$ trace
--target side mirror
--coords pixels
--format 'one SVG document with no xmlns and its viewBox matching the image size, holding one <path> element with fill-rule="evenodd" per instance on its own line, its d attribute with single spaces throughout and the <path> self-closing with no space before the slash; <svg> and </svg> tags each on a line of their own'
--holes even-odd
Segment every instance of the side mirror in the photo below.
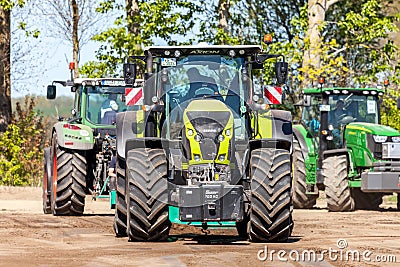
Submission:
<svg viewBox="0 0 400 267">
<path fill-rule="evenodd" d="M 56 86 L 54 85 L 48 85 L 47 88 L 47 99 L 55 99 L 56 97 Z"/>
<path fill-rule="evenodd" d="M 400 98 L 397 98 L 397 109 L 400 109 Z"/>
<path fill-rule="evenodd" d="M 252 69 L 255 70 L 262 70 L 263 68 L 263 64 L 262 62 L 260 63 L 256 61 L 252 62 L 251 61 Z"/>
<path fill-rule="evenodd" d="M 286 84 L 288 75 L 288 63 L 286 62 L 277 62 L 275 66 L 276 70 L 276 75 L 277 81 L 279 85 Z"/>
<path fill-rule="evenodd" d="M 124 77 L 126 85 L 133 85 L 135 81 L 136 75 L 136 64 L 134 63 L 124 63 L 123 66 Z"/>
<path fill-rule="evenodd" d="M 304 95 L 303 98 L 303 106 L 307 107 L 311 106 L 311 95 Z"/>
</svg>

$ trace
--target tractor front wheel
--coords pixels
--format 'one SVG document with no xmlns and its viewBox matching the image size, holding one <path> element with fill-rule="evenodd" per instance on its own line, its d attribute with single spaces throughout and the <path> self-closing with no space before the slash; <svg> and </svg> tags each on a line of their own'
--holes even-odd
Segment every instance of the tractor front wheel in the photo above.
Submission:
<svg viewBox="0 0 400 267">
<path fill-rule="evenodd" d="M 288 151 L 281 149 L 274 149 L 263 148 L 252 151 L 250 162 L 251 172 L 251 198 L 249 236 L 251 241 L 259 242 L 282 241 L 287 241 L 293 229 L 291 189 L 291 170 L 290 155 Z"/>
<path fill-rule="evenodd" d="M 363 192 L 360 188 L 352 188 L 351 191 L 355 204 L 355 209 L 368 210 L 379 210 L 379 207 L 381 203 L 382 205 L 382 200 L 383 194 L 381 193 L 367 193 Z"/>
<path fill-rule="evenodd" d="M 319 196 L 316 194 L 307 194 L 306 174 L 306 170 L 305 161 L 301 149 L 299 142 L 296 139 L 293 143 L 293 149 L 292 164 L 293 172 L 292 170 L 293 176 L 293 204 L 294 208 L 305 209 L 312 208 L 316 204 L 316 200 Z"/>
<path fill-rule="evenodd" d="M 116 202 L 114 222 L 113 226 L 116 237 L 127 237 L 127 207 L 125 195 L 126 195 L 126 179 L 125 175 L 126 167 L 126 161 L 120 158 L 117 159 L 116 178 Z"/>
<path fill-rule="evenodd" d="M 167 167 L 167 163 L 165 154 L 163 149 L 140 148 L 128 150 L 127 159 L 127 173 L 128 185 L 126 195 L 128 202 L 127 208 L 128 210 L 128 221 L 127 230 L 129 241 L 165 241 L 168 237 L 171 224 L 169 219 L 168 206 Z"/>
<path fill-rule="evenodd" d="M 338 155 L 329 157 L 323 160 L 322 167 L 322 173 L 324 180 L 325 190 L 328 210 L 334 212 L 353 211 L 355 207 L 353 198 L 351 194 L 348 182 L 347 159 L 346 155 Z"/>
</svg>

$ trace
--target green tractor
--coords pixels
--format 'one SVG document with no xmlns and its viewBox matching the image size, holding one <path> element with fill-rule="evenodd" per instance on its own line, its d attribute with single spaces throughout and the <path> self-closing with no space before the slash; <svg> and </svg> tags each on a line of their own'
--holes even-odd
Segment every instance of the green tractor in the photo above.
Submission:
<svg viewBox="0 0 400 267">
<path fill-rule="evenodd" d="M 350 211 L 357 209 L 377 210 L 382 202 L 382 196 L 386 193 L 400 192 L 400 132 L 394 129 L 380 124 L 380 99 L 384 94 L 384 88 L 326 88 L 321 81 L 319 88 L 312 88 L 304 89 L 303 104 L 301 122 L 293 127 L 294 138 L 293 147 L 293 202 L 295 208 L 310 208 L 314 206 L 319 195 L 319 190 L 325 190 L 328 211 Z"/>
<path fill-rule="evenodd" d="M 58 215 L 80 215 L 84 213 L 85 196 L 90 193 L 94 199 L 110 197 L 110 204 L 111 208 L 115 207 L 115 182 L 108 175 L 109 164 L 116 150 L 116 114 L 121 111 L 125 111 L 127 107 L 125 102 L 127 89 L 124 80 L 115 78 L 99 79 L 80 78 L 70 81 L 54 81 L 47 89 L 47 99 L 53 99 L 57 96 L 55 83 L 70 87 L 75 96 L 74 104 L 71 117 L 66 119 L 59 117 L 59 121 L 52 127 L 51 136 L 51 145 L 44 150 L 43 209 L 44 213 Z"/>
<path fill-rule="evenodd" d="M 292 144 L 291 116 L 289 112 L 268 109 L 262 87 L 253 82 L 253 73 L 263 68 L 263 61 L 282 56 L 263 53 L 259 45 L 224 46 L 200 44 L 191 46 L 157 46 L 146 48 L 144 56 L 134 56 L 130 63 L 124 64 L 124 77 L 129 85 L 135 81 L 137 59 L 145 62 L 144 104 L 142 110 L 119 113 L 117 117 L 117 198 L 114 228 L 117 237 L 128 236 L 130 241 L 160 241 L 167 240 L 172 223 L 185 224 L 201 227 L 205 230 L 209 227 L 236 227 L 240 236 L 255 241 L 287 241 L 293 228 L 291 190 L 291 167 L 290 156 Z M 277 84 L 284 84 L 287 78 L 287 62 L 275 62 Z"/>
</svg>

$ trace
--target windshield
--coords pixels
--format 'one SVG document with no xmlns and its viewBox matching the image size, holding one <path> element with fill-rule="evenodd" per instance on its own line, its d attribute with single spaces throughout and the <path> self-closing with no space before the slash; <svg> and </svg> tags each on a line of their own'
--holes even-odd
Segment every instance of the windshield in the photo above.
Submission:
<svg viewBox="0 0 400 267">
<path fill-rule="evenodd" d="M 168 68 L 168 74 L 169 82 L 166 87 L 166 91 L 173 90 L 174 92 L 179 94 L 180 100 L 185 100 L 185 98 L 193 98 L 196 94 L 196 90 L 202 88 L 208 88 L 221 95 L 226 96 L 228 89 L 233 86 L 234 82 L 238 83 L 239 70 L 241 70 L 244 58 L 233 58 L 222 56 L 211 56 L 189 56 L 179 60 L 176 62 L 176 66 Z"/>
<path fill-rule="evenodd" d="M 89 86 L 86 87 L 87 93 L 87 97 L 86 118 L 90 121 L 95 124 L 99 124 L 110 125 L 115 124 L 116 118 L 116 114 L 119 112 L 125 111 L 126 109 L 125 103 L 123 102 L 125 94 L 125 87 L 119 87 Z"/>
<path fill-rule="evenodd" d="M 167 114 L 170 118 L 166 123 L 171 123 L 175 127 L 180 128 L 183 121 L 183 111 L 192 99 L 208 99 L 212 98 L 224 102 L 231 110 L 235 119 L 235 133 L 237 138 L 245 137 L 244 120 L 240 115 L 241 108 L 245 106 L 245 99 L 248 98 L 250 82 L 246 75 L 247 80 L 243 79 L 245 71 L 248 73 L 246 62 L 247 58 L 232 58 L 227 56 L 215 55 L 194 55 L 181 58 L 179 60 L 172 58 L 161 58 L 161 66 L 160 77 L 165 95 L 163 98 L 166 102 Z M 170 136 L 168 131 L 167 136 L 173 138 L 177 136 Z M 168 130 L 171 127 L 167 125 Z"/>
<path fill-rule="evenodd" d="M 310 127 L 313 133 L 314 132 L 315 133 L 319 131 L 320 113 L 320 106 L 322 102 L 322 99 L 320 95 L 313 95 L 311 98 L 311 104 L 312 105 L 303 107 L 302 112 L 302 121 L 305 126 L 306 127 Z"/>
<path fill-rule="evenodd" d="M 373 123 L 377 124 L 379 122 L 377 100 L 377 96 L 367 95 L 358 95 L 351 94 L 347 95 L 333 95 L 329 96 L 329 100 L 330 110 L 328 120 L 329 124 L 335 125 L 339 123 L 343 124 L 347 124 L 351 122 L 362 122 Z"/>
</svg>

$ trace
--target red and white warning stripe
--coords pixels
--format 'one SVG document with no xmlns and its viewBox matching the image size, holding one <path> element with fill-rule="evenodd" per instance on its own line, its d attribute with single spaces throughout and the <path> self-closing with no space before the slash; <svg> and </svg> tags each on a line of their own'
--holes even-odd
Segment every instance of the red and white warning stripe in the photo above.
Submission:
<svg viewBox="0 0 400 267">
<path fill-rule="evenodd" d="M 126 88 L 125 91 L 125 97 L 126 105 L 129 106 L 138 105 L 142 105 L 143 103 L 143 88 L 141 87 L 137 87 L 135 88 Z"/>
<path fill-rule="evenodd" d="M 281 104 L 282 102 L 282 87 L 272 86 L 265 86 L 264 89 L 264 95 L 266 99 L 267 104 Z"/>
</svg>

